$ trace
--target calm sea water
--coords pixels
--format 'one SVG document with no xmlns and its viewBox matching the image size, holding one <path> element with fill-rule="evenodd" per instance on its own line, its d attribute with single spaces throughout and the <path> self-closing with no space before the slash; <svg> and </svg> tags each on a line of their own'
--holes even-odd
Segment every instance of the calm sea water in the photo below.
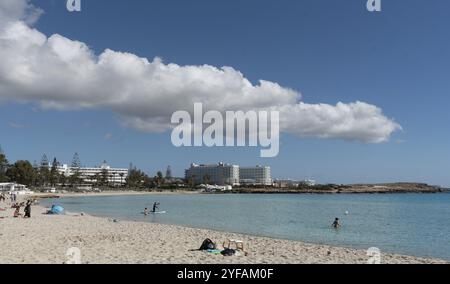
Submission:
<svg viewBox="0 0 450 284">
<path fill-rule="evenodd" d="M 434 257 L 450 260 L 450 193 L 436 194 L 352 195 L 154 195 L 132 196 L 79 197 L 43 201 L 43 205 L 59 204 L 71 212 L 83 212 L 93 215 L 119 219 L 181 225 L 294 240 L 299 240 L 312 243 L 344 246 L 363 249 L 377 247 L 383 251 L 426 257 Z M 161 202 L 160 210 L 166 210 L 167 214 L 154 215 L 146 217 L 140 213 L 146 207 L 150 208 L 155 201 Z M 331 230 L 331 224 L 335 217 L 341 218 L 343 226 L 340 230 Z"/>
</svg>

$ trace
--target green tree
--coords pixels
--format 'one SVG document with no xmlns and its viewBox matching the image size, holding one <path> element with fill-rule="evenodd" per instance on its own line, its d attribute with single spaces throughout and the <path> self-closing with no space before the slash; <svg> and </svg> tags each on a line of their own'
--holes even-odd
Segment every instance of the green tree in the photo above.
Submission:
<svg viewBox="0 0 450 284">
<path fill-rule="evenodd" d="M 46 154 L 43 154 L 41 161 L 40 167 L 38 175 L 39 175 L 39 183 L 41 186 L 45 186 L 48 185 L 49 175 L 50 175 L 48 158 L 47 158 Z"/>
<path fill-rule="evenodd" d="M 81 174 L 79 170 L 79 168 L 72 169 L 73 171 L 74 172 L 70 175 L 69 180 L 70 185 L 73 187 L 82 183 L 82 179 Z"/>
<path fill-rule="evenodd" d="M 196 184 L 195 179 L 196 181 L 196 176 L 194 175 L 190 177 L 189 177 L 187 181 L 188 184 L 191 189 L 193 189 L 194 188 Z"/>
<path fill-rule="evenodd" d="M 24 185 L 31 186 L 33 182 L 35 174 L 36 174 L 35 170 L 29 161 L 18 161 L 8 169 L 6 173 L 10 181 L 16 182 Z"/>
<path fill-rule="evenodd" d="M 49 175 L 49 181 L 51 185 L 51 186 L 55 186 L 58 183 L 59 179 L 58 167 L 58 163 L 56 159 L 55 157 L 52 163 L 52 166 Z"/>
<path fill-rule="evenodd" d="M 69 178 L 69 182 L 73 188 L 74 187 L 82 183 L 83 181 L 83 179 L 80 171 L 81 165 L 81 161 L 78 153 L 75 153 L 72 160 L 71 167 L 71 171 L 72 173 L 70 177 Z"/>
<path fill-rule="evenodd" d="M 75 153 L 72 160 L 71 167 L 74 168 L 81 168 L 81 161 L 78 153 Z"/>
<path fill-rule="evenodd" d="M 129 188 L 148 188 L 152 187 L 152 179 L 142 171 L 135 168 L 132 168 L 129 172 L 128 176 L 126 180 L 126 186 Z"/>
<path fill-rule="evenodd" d="M 155 176 L 155 181 L 158 187 L 160 187 L 163 183 L 164 185 L 165 180 L 162 172 L 160 171 L 158 171 L 156 177 Z"/>
<path fill-rule="evenodd" d="M 153 179 L 149 177 L 149 176 L 144 173 L 143 174 L 143 180 L 142 184 L 143 188 L 153 188 L 155 187 Z"/>
<path fill-rule="evenodd" d="M 166 174 L 165 176 L 166 180 L 170 180 L 168 181 L 172 180 L 172 173 L 171 166 L 168 166 L 166 170 Z"/>
<path fill-rule="evenodd" d="M 66 187 L 67 182 L 67 178 L 65 174 L 66 173 L 63 173 L 59 174 L 59 182 L 60 182 L 62 187 Z"/>
<path fill-rule="evenodd" d="M 33 183 L 32 181 L 33 186 L 39 186 L 40 184 L 39 170 L 39 166 L 36 160 L 34 160 L 33 165 L 33 166 L 35 173 Z"/>
<path fill-rule="evenodd" d="M 8 180 L 8 176 L 7 178 L 6 172 L 8 168 L 8 161 L 0 146 L 0 182 L 7 182 Z"/>
</svg>

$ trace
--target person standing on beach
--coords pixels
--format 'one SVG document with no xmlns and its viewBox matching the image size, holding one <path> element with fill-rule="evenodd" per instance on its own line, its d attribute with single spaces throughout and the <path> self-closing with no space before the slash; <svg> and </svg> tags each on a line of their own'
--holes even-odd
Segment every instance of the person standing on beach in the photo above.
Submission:
<svg viewBox="0 0 450 284">
<path fill-rule="evenodd" d="M 27 200 L 26 208 L 25 206 L 24 213 L 25 213 L 24 218 L 31 218 L 31 206 L 32 202 L 30 199 L 28 202 Z"/>
</svg>

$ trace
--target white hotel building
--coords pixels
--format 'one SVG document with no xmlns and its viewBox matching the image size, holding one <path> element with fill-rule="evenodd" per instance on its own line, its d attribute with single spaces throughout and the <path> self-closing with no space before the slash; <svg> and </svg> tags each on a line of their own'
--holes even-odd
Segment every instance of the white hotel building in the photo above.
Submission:
<svg viewBox="0 0 450 284">
<path fill-rule="evenodd" d="M 193 179 L 195 184 L 203 184 L 207 180 L 209 184 L 222 185 L 232 185 L 232 186 L 244 184 L 251 185 L 271 185 L 272 183 L 270 167 L 263 166 L 249 167 L 244 167 L 240 168 L 240 166 L 221 163 L 213 165 L 202 165 L 192 164 L 190 168 L 185 171 L 185 176 L 186 180 Z"/>
<path fill-rule="evenodd" d="M 185 176 L 187 180 L 193 179 L 195 184 L 201 184 L 205 183 L 205 179 L 207 179 L 209 184 L 224 185 L 239 185 L 239 166 L 227 164 L 220 163 L 216 165 L 202 165 L 192 164 L 190 168 L 185 171 Z"/>
<path fill-rule="evenodd" d="M 240 184 L 255 185 L 259 185 L 268 186 L 272 185 L 271 171 L 270 167 L 266 166 L 257 166 L 255 167 L 240 167 L 239 172 Z"/>
<path fill-rule="evenodd" d="M 64 176 L 69 177 L 73 175 L 78 171 L 82 180 L 86 184 L 94 184 L 98 182 L 97 178 L 101 178 L 105 171 L 107 172 L 108 176 L 108 183 L 114 186 L 124 185 L 128 176 L 128 169 L 122 168 L 111 168 L 105 161 L 101 166 L 97 167 L 90 167 L 72 168 L 67 165 L 63 165 L 58 168 L 58 173 L 66 175 Z"/>
</svg>

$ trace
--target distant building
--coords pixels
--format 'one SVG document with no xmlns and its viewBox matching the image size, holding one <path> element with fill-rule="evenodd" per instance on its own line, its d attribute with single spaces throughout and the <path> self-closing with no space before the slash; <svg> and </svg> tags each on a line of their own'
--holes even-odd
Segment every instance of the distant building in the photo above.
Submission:
<svg viewBox="0 0 450 284">
<path fill-rule="evenodd" d="M 258 166 L 254 167 L 240 167 L 239 170 L 239 178 L 240 184 L 255 185 L 261 185 L 268 186 L 272 185 L 271 171 L 270 167 L 266 166 Z"/>
<path fill-rule="evenodd" d="M 280 188 L 297 187 L 298 187 L 299 183 L 299 182 L 289 179 L 276 179 L 274 182 L 274 186 Z"/>
<path fill-rule="evenodd" d="M 15 183 L 0 183 L 0 192 L 5 193 L 14 192 L 20 194 L 18 195 L 34 194 L 24 185 L 23 185 Z"/>
<path fill-rule="evenodd" d="M 193 180 L 195 184 L 202 184 L 225 185 L 244 185 L 242 184 L 251 185 L 272 185 L 271 172 L 270 167 L 265 166 L 247 167 L 242 167 L 235 165 L 220 163 L 219 164 L 209 165 L 202 165 L 192 164 L 190 168 L 186 170 L 185 174 L 186 180 Z"/>
<path fill-rule="evenodd" d="M 308 186 L 316 186 L 317 182 L 315 180 L 307 179 L 303 181 L 303 185 L 304 184 Z"/>
<path fill-rule="evenodd" d="M 276 179 L 273 184 L 274 184 L 275 187 L 284 188 L 298 187 L 301 185 L 311 186 L 315 186 L 317 181 L 308 179 L 302 181 L 298 181 L 289 179 Z"/>
<path fill-rule="evenodd" d="M 193 180 L 195 184 L 201 184 L 205 183 L 219 185 L 239 185 L 239 166 L 221 163 L 214 165 L 202 165 L 192 164 L 190 168 L 185 171 L 186 180 Z"/>
<path fill-rule="evenodd" d="M 125 184 L 128 176 L 128 169 L 124 168 L 111 168 L 105 161 L 101 166 L 97 167 L 82 167 L 78 168 L 70 167 L 67 165 L 63 165 L 58 167 L 58 172 L 68 177 L 72 176 L 78 171 L 83 182 L 83 184 L 87 184 L 92 185 L 98 182 L 97 178 L 102 178 L 105 173 L 107 174 L 107 180 L 109 185 L 116 186 L 120 186 Z"/>
</svg>

